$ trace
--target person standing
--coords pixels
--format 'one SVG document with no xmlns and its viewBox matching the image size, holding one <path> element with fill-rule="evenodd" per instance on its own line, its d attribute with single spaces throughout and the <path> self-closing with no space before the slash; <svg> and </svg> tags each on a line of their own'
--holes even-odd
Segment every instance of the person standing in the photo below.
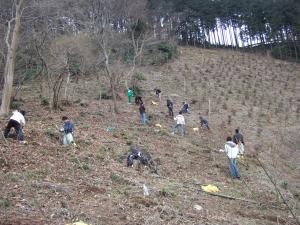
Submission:
<svg viewBox="0 0 300 225">
<path fill-rule="evenodd" d="M 24 117 L 26 113 L 23 109 L 19 112 L 18 110 L 14 110 L 13 113 L 13 115 L 11 116 L 9 121 L 7 125 L 4 130 L 4 134 L 3 132 L 5 138 L 8 138 L 8 135 L 12 127 L 15 131 L 17 135 L 17 139 L 21 144 L 25 144 L 24 137 L 23 128 L 25 125 L 25 117 Z"/>
<path fill-rule="evenodd" d="M 63 128 L 59 131 L 64 132 L 63 143 L 64 146 L 67 146 L 74 143 L 73 133 L 74 129 L 74 125 L 73 123 L 68 117 L 64 116 L 63 115 L 62 119 L 64 123 Z"/>
<path fill-rule="evenodd" d="M 239 129 L 236 129 L 235 131 L 235 135 L 233 137 L 233 142 L 238 145 L 239 153 L 240 155 L 244 155 L 244 140 L 243 136 L 239 131 Z"/>
<path fill-rule="evenodd" d="M 236 159 L 239 152 L 239 150 L 236 144 L 233 142 L 231 137 L 227 137 L 224 150 L 229 160 L 230 166 L 230 171 L 233 178 L 241 179 L 240 178 L 240 176 L 237 165 L 237 161 Z"/>
<path fill-rule="evenodd" d="M 155 91 L 156 96 L 158 97 L 160 102 L 161 102 L 161 90 L 156 88 Z"/>
<path fill-rule="evenodd" d="M 143 103 L 141 103 L 139 108 L 140 116 L 140 120 L 143 126 L 144 125 L 146 124 L 146 111 L 145 107 Z"/>
<path fill-rule="evenodd" d="M 177 115 L 174 119 L 176 122 L 175 126 L 173 128 L 172 135 L 173 133 L 174 135 L 177 128 L 180 132 L 181 137 L 185 136 L 184 135 L 184 131 L 185 121 L 184 115 L 183 117 L 181 110 L 179 113 L 179 115 Z"/>
<path fill-rule="evenodd" d="M 131 100 L 133 96 L 133 90 L 132 92 L 131 88 L 128 88 L 127 94 L 128 96 L 128 104 L 131 104 Z"/>
<path fill-rule="evenodd" d="M 170 116 L 174 117 L 173 108 L 173 103 L 170 97 L 168 97 L 167 102 L 167 104 L 169 115 Z"/>
</svg>

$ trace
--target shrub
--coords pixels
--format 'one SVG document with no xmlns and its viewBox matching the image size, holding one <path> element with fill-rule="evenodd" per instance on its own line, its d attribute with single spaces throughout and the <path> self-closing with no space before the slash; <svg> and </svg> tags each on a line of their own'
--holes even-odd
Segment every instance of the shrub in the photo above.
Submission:
<svg viewBox="0 0 300 225">
<path fill-rule="evenodd" d="M 84 101 L 80 102 L 80 106 L 85 107 L 86 107 L 90 104 L 87 103 L 89 102 Z"/>
<path fill-rule="evenodd" d="M 9 200 L 0 196 L 0 208 L 6 208 L 10 207 L 10 203 Z"/>
<path fill-rule="evenodd" d="M 51 138 L 55 137 L 56 131 L 53 127 L 48 127 L 45 132 L 47 136 Z"/>
<path fill-rule="evenodd" d="M 49 106 L 49 100 L 46 98 L 42 98 L 41 105 L 44 106 Z"/>
<path fill-rule="evenodd" d="M 160 42 L 157 47 L 157 50 L 151 51 L 151 54 L 155 55 L 155 59 L 152 64 L 161 65 L 168 62 L 170 60 L 176 57 L 177 55 L 177 48 L 175 44 L 169 42 L 163 41 L 165 42 Z M 157 51 L 158 49 L 158 53 Z"/>
<path fill-rule="evenodd" d="M 130 146 L 131 144 L 132 146 L 133 142 L 132 140 L 128 140 L 127 139 L 126 144 Z"/>
<path fill-rule="evenodd" d="M 23 104 L 17 101 L 11 101 L 10 106 L 11 109 L 17 109 L 21 107 L 22 105 Z"/>
<path fill-rule="evenodd" d="M 135 73 L 133 77 L 135 80 L 140 81 L 146 81 L 146 79 L 143 73 L 139 72 L 140 73 Z"/>
<path fill-rule="evenodd" d="M 174 192 L 172 192 L 169 190 L 165 188 L 162 188 L 159 192 L 160 195 L 164 197 L 175 197 L 176 196 Z"/>
<path fill-rule="evenodd" d="M 284 44 L 278 45 L 273 47 L 271 51 L 272 58 L 273 57 L 277 59 L 280 59 L 285 60 L 293 58 L 294 59 L 296 58 L 296 54 L 295 51 L 294 46 L 291 45 L 293 44 L 286 43 Z M 300 54 L 300 50 L 298 46 L 297 45 L 296 50 L 298 55 Z"/>
<path fill-rule="evenodd" d="M 115 183 L 124 184 L 126 184 L 127 183 L 125 179 L 122 177 L 114 173 L 113 172 L 110 176 L 111 181 Z"/>
<path fill-rule="evenodd" d="M 136 85 L 137 86 L 133 86 L 133 88 L 132 88 L 135 95 L 138 96 L 136 95 L 141 95 L 142 91 L 140 87 Z"/>
<path fill-rule="evenodd" d="M 162 52 L 167 54 L 167 59 L 172 59 L 175 55 L 176 57 L 177 52 L 177 48 L 174 44 L 167 42 L 161 42 L 158 46 L 158 50 L 160 50 Z"/>
</svg>

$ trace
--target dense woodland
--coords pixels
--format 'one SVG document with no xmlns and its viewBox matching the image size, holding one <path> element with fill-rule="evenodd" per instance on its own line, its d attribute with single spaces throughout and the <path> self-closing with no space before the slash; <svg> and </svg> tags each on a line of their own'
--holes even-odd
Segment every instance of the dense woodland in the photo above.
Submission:
<svg viewBox="0 0 300 225">
<path fill-rule="evenodd" d="M 150 5 L 154 8 L 159 8 L 161 13 L 160 17 L 164 19 L 164 23 L 168 24 L 168 30 L 172 33 L 185 44 L 198 45 L 205 47 L 212 44 L 219 47 L 229 46 L 242 47 L 248 46 L 249 47 L 259 46 L 263 48 L 270 47 L 274 56 L 280 58 L 286 58 L 293 57 L 297 59 L 299 54 L 300 8 L 300 3 L 294 0 L 269 0 L 265 1 L 257 0 L 243 0 L 239 1 L 233 0 L 219 0 L 215 1 L 207 0 L 201 1 L 197 0 L 185 1 L 178 0 L 172 1 L 156 1 L 152 0 Z"/>
<path fill-rule="evenodd" d="M 18 86 L 26 79 L 34 78 L 46 82 L 51 93 L 49 93 L 51 106 L 57 108 L 63 82 L 70 83 L 70 76 L 77 76 L 102 71 L 110 83 L 111 95 L 115 101 L 118 96 L 117 90 L 119 83 L 124 81 L 125 86 L 132 85 L 132 78 L 135 73 L 136 65 L 143 63 L 142 57 L 146 48 L 161 40 L 168 41 L 172 40 L 184 44 L 205 47 L 228 47 L 242 50 L 257 49 L 270 52 L 275 58 L 299 60 L 300 12 L 300 3 L 295 0 L 190 0 L 79 0 L 43 0 L 39 1 L 29 0 L 1 0 L 0 23 L 0 56 L 1 86 L 4 86 L 1 109 L 1 113 L 8 112 L 10 100 L 14 95 L 12 85 Z M 172 56 L 170 52 L 171 46 L 165 42 L 157 47 L 160 51 L 161 60 L 168 59 Z M 64 97 L 69 96 L 67 87 L 64 91 Z M 115 102 L 115 112 L 117 107 Z"/>
</svg>

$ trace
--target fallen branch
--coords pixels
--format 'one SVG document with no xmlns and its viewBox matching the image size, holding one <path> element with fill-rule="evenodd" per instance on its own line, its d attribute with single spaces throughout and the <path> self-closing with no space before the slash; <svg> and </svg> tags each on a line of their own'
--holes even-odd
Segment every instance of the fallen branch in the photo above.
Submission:
<svg viewBox="0 0 300 225">
<path fill-rule="evenodd" d="M 262 163 L 256 155 L 255 157 L 257 160 L 260 166 L 264 171 L 266 175 L 274 186 L 275 187 L 275 191 L 278 193 L 281 198 L 283 202 L 287 207 L 290 212 L 294 218 L 296 222 L 296 223 L 300 225 L 300 222 L 295 214 L 291 208 L 288 204 L 280 191 L 270 175 Z"/>
<path fill-rule="evenodd" d="M 256 201 L 242 198 L 239 198 L 235 197 L 222 194 L 210 192 L 206 192 L 200 189 L 199 191 L 203 192 L 210 195 L 221 197 L 227 199 L 233 200 L 237 200 L 247 202 L 257 204 L 261 204 L 257 202 Z"/>
</svg>

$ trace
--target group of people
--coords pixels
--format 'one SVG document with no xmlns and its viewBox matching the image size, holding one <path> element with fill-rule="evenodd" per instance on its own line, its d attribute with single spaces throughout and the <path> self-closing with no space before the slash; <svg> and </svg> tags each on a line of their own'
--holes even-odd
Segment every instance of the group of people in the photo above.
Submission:
<svg viewBox="0 0 300 225">
<path fill-rule="evenodd" d="M 180 136 L 183 137 L 185 132 L 185 119 L 183 115 L 185 113 L 190 113 L 190 108 L 187 100 L 184 101 L 178 115 L 175 118 L 174 115 L 173 106 L 173 102 L 171 98 L 169 97 L 168 96 L 166 104 L 168 111 L 168 113 L 170 117 L 174 117 L 175 123 L 175 125 L 173 126 L 171 134 L 175 134 L 176 130 L 179 130 Z M 137 95 L 135 97 L 135 105 L 139 105 L 140 121 L 142 125 L 145 125 L 147 120 L 146 113 L 146 109 L 141 96 Z M 203 129 L 205 129 L 209 130 L 208 120 L 200 116 L 200 124 Z M 127 92 L 128 100 L 128 104 L 131 104 L 131 100 L 134 95 L 133 91 L 130 87 Z M 162 98 L 162 92 L 160 89 L 156 88 L 154 90 L 156 95 L 160 102 L 161 102 Z"/>
<path fill-rule="evenodd" d="M 239 155 L 242 156 L 244 155 L 244 140 L 243 136 L 239 131 L 237 128 L 233 137 L 227 137 L 225 145 L 224 150 L 219 150 L 225 152 L 229 160 L 230 166 L 230 171 L 233 178 L 238 178 L 239 180 L 240 176 L 237 165 L 237 159 Z M 23 110 L 14 110 L 12 115 L 9 120 L 4 130 L 3 134 L 4 138 L 8 138 L 8 135 L 13 127 L 17 135 L 17 139 L 21 144 L 25 144 L 24 137 L 23 127 L 25 126 L 25 116 L 26 112 Z M 63 116 L 62 119 L 63 123 L 63 127 L 58 130 L 64 133 L 63 141 L 63 145 L 66 146 L 72 144 L 76 145 L 74 141 L 73 133 L 74 131 L 74 123 L 67 116 Z M 172 134 L 176 134 L 175 133 L 178 128 L 181 138 L 184 136 L 185 128 L 185 119 L 182 113 L 189 113 L 189 106 L 187 101 L 188 100 L 184 101 L 181 109 L 178 114 L 174 119 L 176 122 L 172 130 Z M 139 105 L 140 119 L 142 124 L 145 125 L 146 123 L 146 109 L 141 96 L 135 96 L 135 103 Z M 129 155 L 127 160 L 128 166 L 132 166 L 133 160 L 136 159 L 142 159 L 140 151 L 133 151 L 133 153 Z M 167 101 L 167 105 L 169 116 L 174 116 L 173 109 L 173 104 L 172 100 L 168 97 Z M 203 129 L 209 130 L 208 120 L 200 116 L 200 124 Z M 128 91 L 128 103 L 131 104 L 131 99 L 133 95 L 133 92 L 130 88 Z M 161 100 L 161 92 L 159 89 L 155 89 L 157 97 Z"/>
<path fill-rule="evenodd" d="M 26 112 L 23 110 L 14 110 L 3 132 L 3 136 L 7 139 L 10 132 L 12 128 L 15 130 L 17 136 L 17 140 L 22 144 L 26 144 L 27 143 L 24 139 L 24 134 L 23 129 L 25 125 L 26 121 L 25 120 L 25 116 Z M 74 125 L 72 121 L 68 117 L 64 116 L 63 115 L 62 120 L 64 122 L 63 127 L 59 129 L 59 131 L 64 133 L 63 140 L 63 146 L 67 146 L 71 144 L 75 144 L 73 136 L 74 129 Z"/>
</svg>

